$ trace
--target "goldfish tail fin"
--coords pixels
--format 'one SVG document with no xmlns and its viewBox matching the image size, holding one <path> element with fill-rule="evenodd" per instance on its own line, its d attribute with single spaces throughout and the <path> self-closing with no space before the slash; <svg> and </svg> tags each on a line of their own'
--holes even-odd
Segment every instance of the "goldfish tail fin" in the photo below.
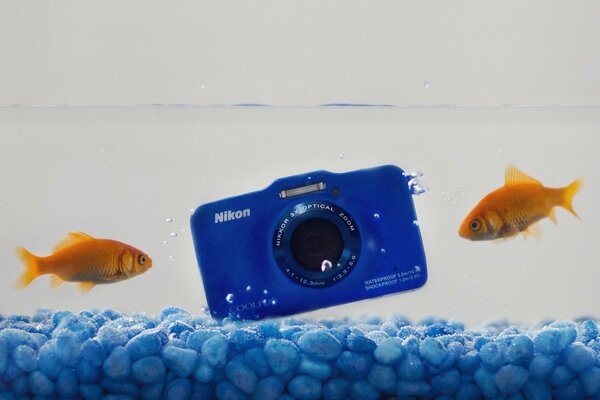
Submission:
<svg viewBox="0 0 600 400">
<path fill-rule="evenodd" d="M 36 278 L 41 275 L 38 262 L 39 258 L 28 251 L 22 247 L 16 247 L 16 253 L 24 265 L 25 269 L 21 275 L 16 283 L 16 289 L 22 289 L 26 287 Z"/>
<path fill-rule="evenodd" d="M 563 199 L 560 205 L 561 206 L 566 209 L 579 219 L 582 219 L 578 215 L 574 210 L 572 206 L 572 200 L 575 195 L 581 188 L 583 184 L 583 179 L 577 179 L 569 185 L 563 189 Z"/>
</svg>

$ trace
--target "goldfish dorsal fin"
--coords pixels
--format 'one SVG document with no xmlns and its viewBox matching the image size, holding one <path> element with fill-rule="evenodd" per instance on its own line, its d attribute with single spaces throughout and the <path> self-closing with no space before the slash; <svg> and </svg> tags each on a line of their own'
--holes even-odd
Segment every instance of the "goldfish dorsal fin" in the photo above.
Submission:
<svg viewBox="0 0 600 400">
<path fill-rule="evenodd" d="M 69 232 L 66 237 L 62 240 L 54 247 L 53 252 L 57 252 L 63 250 L 79 243 L 94 239 L 94 238 L 82 232 Z"/>
<path fill-rule="evenodd" d="M 506 168 L 505 175 L 505 186 L 527 183 L 531 184 L 542 185 L 542 183 L 536 179 L 518 169 L 518 168 L 511 164 Z"/>
<path fill-rule="evenodd" d="M 80 282 L 79 285 L 79 289 L 82 293 L 86 293 L 90 291 L 95 285 L 95 283 L 93 282 Z"/>
<path fill-rule="evenodd" d="M 57 275 L 52 275 L 50 278 L 50 285 L 51 289 L 54 289 L 61 285 L 63 282 L 63 280 Z"/>
</svg>

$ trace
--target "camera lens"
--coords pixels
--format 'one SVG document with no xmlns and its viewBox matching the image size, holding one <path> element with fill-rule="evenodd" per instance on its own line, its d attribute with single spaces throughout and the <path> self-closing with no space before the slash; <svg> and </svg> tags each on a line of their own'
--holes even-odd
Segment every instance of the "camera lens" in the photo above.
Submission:
<svg viewBox="0 0 600 400">
<path fill-rule="evenodd" d="M 296 283 L 310 288 L 326 287 L 340 282 L 348 277 L 358 261 L 361 245 L 359 230 L 355 220 L 348 212 L 336 204 L 324 201 L 313 201 L 294 204 L 283 213 L 276 223 L 272 238 L 273 254 L 276 263 L 285 276 Z"/>
<path fill-rule="evenodd" d="M 311 271 L 318 272 L 324 271 L 325 267 L 336 263 L 341 257 L 344 247 L 344 241 L 341 233 L 334 223 L 324 218 L 310 218 L 300 223 L 293 232 L 290 243 L 292 255 L 299 265 Z"/>
</svg>

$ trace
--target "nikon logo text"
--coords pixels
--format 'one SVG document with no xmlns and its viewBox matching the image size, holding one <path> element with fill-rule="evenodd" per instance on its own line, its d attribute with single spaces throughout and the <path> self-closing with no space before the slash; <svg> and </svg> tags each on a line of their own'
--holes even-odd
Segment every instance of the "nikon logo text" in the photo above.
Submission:
<svg viewBox="0 0 600 400">
<path fill-rule="evenodd" d="M 235 211 L 229 210 L 217 213 L 215 213 L 215 224 L 239 219 L 244 218 L 250 217 L 250 209 L 245 209 L 243 210 L 239 210 Z"/>
</svg>

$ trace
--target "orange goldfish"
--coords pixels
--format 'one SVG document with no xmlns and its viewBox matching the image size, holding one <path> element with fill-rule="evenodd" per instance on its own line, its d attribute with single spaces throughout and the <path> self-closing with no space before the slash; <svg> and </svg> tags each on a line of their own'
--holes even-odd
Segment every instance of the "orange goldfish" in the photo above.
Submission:
<svg viewBox="0 0 600 400">
<path fill-rule="evenodd" d="M 462 223 L 459 229 L 459 235 L 464 238 L 472 240 L 488 240 L 506 238 L 522 233 L 537 236 L 537 232 L 531 225 L 548 216 L 556 225 L 556 219 L 553 207 L 560 206 L 566 209 L 579 219 L 572 206 L 572 199 L 582 186 L 582 180 L 578 179 L 563 188 L 546 188 L 536 179 L 524 173 L 511 164 L 505 171 L 505 185 L 485 196 L 467 216 Z"/>
<path fill-rule="evenodd" d="M 21 246 L 16 249 L 17 254 L 24 264 L 25 268 L 17 283 L 17 288 L 23 288 L 29 285 L 31 281 L 42 275 L 52 274 L 50 284 L 51 288 L 56 288 L 65 281 L 79 282 L 79 287 L 82 292 L 88 292 L 97 284 L 113 283 L 133 277 L 146 272 L 152 265 L 152 261 L 147 254 L 131 246 L 114 240 L 94 238 L 82 232 L 69 232 L 66 237 L 56 245 L 51 255 L 44 257 L 35 256 Z"/>
</svg>

